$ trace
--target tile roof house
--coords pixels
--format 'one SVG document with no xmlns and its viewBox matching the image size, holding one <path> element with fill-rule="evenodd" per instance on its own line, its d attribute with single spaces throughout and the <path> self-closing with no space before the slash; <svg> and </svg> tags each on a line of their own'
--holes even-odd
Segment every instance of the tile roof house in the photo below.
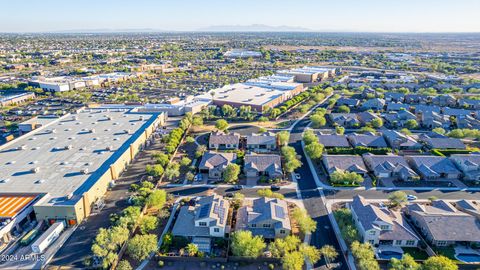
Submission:
<svg viewBox="0 0 480 270">
<path fill-rule="evenodd" d="M 457 116 L 455 119 L 455 123 L 457 128 L 464 129 L 480 129 L 480 120 L 477 119 L 469 115 L 464 115 L 460 116 Z"/>
<path fill-rule="evenodd" d="M 461 175 L 461 173 L 449 159 L 445 157 L 435 156 L 405 156 L 406 159 L 411 168 L 415 170 L 424 180 L 434 180 L 442 178 L 451 179 L 458 179 Z"/>
<path fill-rule="evenodd" d="M 424 127 L 432 129 L 435 128 L 440 127 L 445 129 L 449 129 L 451 124 L 449 117 L 445 115 L 441 115 L 435 112 L 431 111 L 426 111 L 421 113 L 421 125 Z"/>
<path fill-rule="evenodd" d="M 386 143 L 384 138 L 382 136 L 366 134 L 359 134 L 353 133 L 349 135 L 348 134 L 347 138 L 350 143 L 353 147 L 363 147 L 380 148 L 384 148 L 388 147 Z"/>
<path fill-rule="evenodd" d="M 261 134 L 254 134 L 246 136 L 246 148 L 249 150 L 257 152 L 269 152 L 276 149 L 277 147 L 277 142 L 275 134 L 268 133 L 265 133 Z"/>
<path fill-rule="evenodd" d="M 266 239 L 283 238 L 289 235 L 291 231 L 291 226 L 287 202 L 281 199 L 261 197 L 253 200 L 247 200 L 243 206 L 238 209 L 237 217 L 236 230 L 247 230 L 251 231 L 253 235 L 259 235 Z"/>
<path fill-rule="evenodd" d="M 349 207 L 352 212 L 352 218 L 364 243 L 369 243 L 375 246 L 382 245 L 386 245 L 402 247 L 416 247 L 418 244 L 419 238 L 399 211 L 394 211 L 387 208 L 381 208 L 374 204 L 369 204 L 361 195 L 357 195 L 353 198 L 353 202 L 349 204 Z"/>
<path fill-rule="evenodd" d="M 386 178 L 402 180 L 407 181 L 419 180 L 420 178 L 417 173 L 412 170 L 403 156 L 389 155 L 375 155 L 368 153 L 363 155 L 364 161 L 367 167 L 376 177 L 381 178 Z"/>
<path fill-rule="evenodd" d="M 385 120 L 385 122 L 389 125 L 393 127 L 403 127 L 405 124 L 407 120 L 417 120 L 417 117 L 412 113 L 406 110 L 401 110 L 397 112 L 389 112 L 382 115 Z"/>
<path fill-rule="evenodd" d="M 210 251 L 210 241 L 201 241 L 215 237 L 223 238 L 229 231 L 229 227 L 227 224 L 228 213 L 230 205 L 229 201 L 224 199 L 218 195 L 209 196 L 200 198 L 195 201 L 194 205 L 186 205 L 181 207 L 172 230 L 172 234 L 176 236 L 182 236 L 191 239 L 195 242 L 202 242 L 202 245 L 198 245 L 201 251 L 208 252 Z"/>
<path fill-rule="evenodd" d="M 442 108 L 442 114 L 450 116 L 469 116 L 473 113 L 472 112 L 471 110 L 460 109 L 447 107 L 443 107 L 445 108 Z"/>
<path fill-rule="evenodd" d="M 436 200 L 431 203 L 431 205 L 426 205 L 417 203 L 411 204 L 406 207 L 406 212 L 411 218 L 413 222 L 421 231 L 425 238 L 435 246 L 447 246 L 459 243 L 480 243 L 480 220 L 473 216 L 458 210 L 448 202 L 441 200 Z"/>
<path fill-rule="evenodd" d="M 336 103 L 336 106 L 340 106 L 344 105 L 350 107 L 356 107 L 360 104 L 360 100 L 351 98 L 346 98 L 342 97 L 338 99 Z"/>
<path fill-rule="evenodd" d="M 444 107 L 445 106 L 456 106 L 457 102 L 456 98 L 451 95 L 447 94 L 445 95 L 439 95 L 432 98 L 432 103 L 436 105 Z"/>
<path fill-rule="evenodd" d="M 351 155 L 322 155 L 322 162 L 326 170 L 329 175 L 337 171 L 342 172 L 354 172 L 364 176 L 366 175 L 368 171 L 365 165 L 361 156 Z"/>
<path fill-rule="evenodd" d="M 357 118 L 360 122 L 362 125 L 366 125 L 366 124 L 371 122 L 375 119 L 379 119 L 380 118 L 377 114 L 369 112 L 361 112 L 357 114 Z"/>
<path fill-rule="evenodd" d="M 473 216 L 477 217 L 477 219 L 480 219 L 480 201 L 465 200 L 461 200 L 456 202 L 455 203 L 456 208 L 463 212 L 464 212 Z"/>
<path fill-rule="evenodd" d="M 283 173 L 281 163 L 281 158 L 279 155 L 271 154 L 246 154 L 244 158 L 244 172 L 247 177 L 265 176 L 273 179 L 277 178 L 282 177 Z"/>
<path fill-rule="evenodd" d="M 403 109 L 404 110 L 409 110 L 410 106 L 410 105 L 402 103 L 388 102 L 386 111 L 399 111 Z"/>
<path fill-rule="evenodd" d="M 423 145 L 410 136 L 408 136 L 395 130 L 382 130 L 382 134 L 388 144 L 392 149 L 405 150 L 418 150 L 422 149 Z"/>
<path fill-rule="evenodd" d="M 207 151 L 203 156 L 199 165 L 199 169 L 201 173 L 208 173 L 209 177 L 213 179 L 218 179 L 222 177 L 223 172 L 227 166 L 231 163 L 235 162 L 237 157 L 236 153 L 222 153 L 211 151 Z"/>
<path fill-rule="evenodd" d="M 408 104 L 425 104 L 429 101 L 429 97 L 425 95 L 413 94 L 407 94 L 404 99 L 405 100 L 404 102 Z"/>
<path fill-rule="evenodd" d="M 386 103 L 384 99 L 378 98 L 373 98 L 375 99 L 370 99 L 362 103 L 361 108 L 367 110 L 371 109 L 374 110 L 383 110 L 385 106 Z"/>
<path fill-rule="evenodd" d="M 387 208 L 381 208 L 374 204 L 368 204 L 362 196 L 358 195 L 353 198 L 353 202 L 349 206 L 352 213 L 352 217 L 356 227 L 364 243 L 369 243 L 372 245 L 388 245 L 402 247 L 415 247 L 418 245 L 419 237 L 415 234 L 413 230 L 399 211 L 394 211 Z"/>
<path fill-rule="evenodd" d="M 384 95 L 385 100 L 388 101 L 399 102 L 403 102 L 405 97 L 405 94 L 401 93 L 393 92 L 386 92 Z"/>
<path fill-rule="evenodd" d="M 328 116 L 331 122 L 332 122 L 344 127 L 357 127 L 360 125 L 360 121 L 357 119 L 357 115 L 354 113 L 330 113 Z"/>
<path fill-rule="evenodd" d="M 459 102 L 458 101 L 460 107 L 464 108 L 473 109 L 477 110 L 480 109 L 480 100 L 468 99 L 460 99 Z"/>
<path fill-rule="evenodd" d="M 210 134 L 209 141 L 209 148 L 212 149 L 219 149 L 223 150 L 226 149 L 238 149 L 239 145 L 240 135 L 236 133 L 231 133 L 227 134 L 217 131 L 219 132 L 213 132 Z"/>
<path fill-rule="evenodd" d="M 426 112 L 434 112 L 438 114 L 440 114 L 441 110 L 442 109 L 438 106 L 426 105 L 419 104 L 414 107 L 414 110 L 415 114 L 420 114 Z"/>
<path fill-rule="evenodd" d="M 322 134 L 318 135 L 319 142 L 327 148 L 342 147 L 350 147 L 350 145 L 345 135 L 335 135 L 325 134 Z"/>
<path fill-rule="evenodd" d="M 466 149 L 466 147 L 464 143 L 459 139 L 455 138 L 437 138 L 423 137 L 422 140 L 426 145 L 429 149 Z"/>
<path fill-rule="evenodd" d="M 476 154 L 454 154 L 450 156 L 450 159 L 457 167 L 463 174 L 463 179 L 473 181 L 480 181 L 480 155 Z"/>
</svg>

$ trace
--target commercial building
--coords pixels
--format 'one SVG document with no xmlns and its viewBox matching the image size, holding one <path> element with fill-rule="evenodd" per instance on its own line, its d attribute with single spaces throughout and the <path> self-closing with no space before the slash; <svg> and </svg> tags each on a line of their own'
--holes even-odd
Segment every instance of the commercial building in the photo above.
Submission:
<svg viewBox="0 0 480 270">
<path fill-rule="evenodd" d="M 228 58 L 248 58 L 252 57 L 253 58 L 262 57 L 262 53 L 258 51 L 245 50 L 241 49 L 232 49 L 223 54 L 225 55 L 224 56 Z"/>
<path fill-rule="evenodd" d="M 50 222 L 65 220 L 70 225 L 78 223 L 90 214 L 92 208 L 105 193 L 111 182 L 116 180 L 125 168 L 144 147 L 157 127 L 164 124 L 165 114 L 143 114 L 132 112 L 130 108 L 118 106 L 82 109 L 75 113 L 68 114 L 60 118 L 54 118 L 48 123 L 12 141 L 0 146 L 0 162 L 2 169 L 0 173 L 0 191 L 6 195 L 15 194 L 23 196 L 41 195 L 33 205 L 33 209 L 38 220 L 46 220 Z"/>
<path fill-rule="evenodd" d="M 278 71 L 277 74 L 283 76 L 294 76 L 295 82 L 304 83 L 311 83 L 323 80 L 334 76 L 339 73 L 340 70 L 338 68 L 324 67 L 312 67 L 307 66 L 295 69 Z"/>
<path fill-rule="evenodd" d="M 272 108 L 288 100 L 302 92 L 304 88 L 302 84 L 289 82 L 254 79 L 243 83 L 239 83 L 212 90 L 213 94 L 213 103 L 218 106 L 229 105 L 238 108 L 242 106 L 250 106 L 253 110 L 261 113 L 268 108 Z"/>
<path fill-rule="evenodd" d="M 35 94 L 31 92 L 21 92 L 23 93 L 19 93 L 10 95 L 1 95 L 0 93 L 0 107 L 8 106 L 10 105 L 23 103 L 27 101 L 35 98 Z"/>
</svg>

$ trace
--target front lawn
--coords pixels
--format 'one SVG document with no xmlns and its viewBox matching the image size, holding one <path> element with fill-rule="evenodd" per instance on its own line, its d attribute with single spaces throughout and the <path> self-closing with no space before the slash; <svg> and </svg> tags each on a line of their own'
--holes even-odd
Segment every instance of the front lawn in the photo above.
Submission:
<svg viewBox="0 0 480 270">
<path fill-rule="evenodd" d="M 452 260 L 456 263 L 460 263 L 461 262 L 457 260 L 455 256 L 455 251 L 453 246 L 449 246 L 451 247 L 432 247 L 432 248 L 437 255 L 441 255 L 446 257 Z"/>
<path fill-rule="evenodd" d="M 413 247 L 402 247 L 403 252 L 410 255 L 416 260 L 425 260 L 429 257 L 427 253 L 419 248 Z"/>
</svg>

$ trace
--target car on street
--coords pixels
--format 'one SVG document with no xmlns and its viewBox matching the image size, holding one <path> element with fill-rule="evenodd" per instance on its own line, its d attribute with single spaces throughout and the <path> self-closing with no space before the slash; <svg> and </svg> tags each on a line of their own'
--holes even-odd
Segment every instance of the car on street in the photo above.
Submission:
<svg viewBox="0 0 480 270">
<path fill-rule="evenodd" d="M 225 194 L 225 197 L 229 198 L 233 198 L 234 197 L 234 193 L 230 192 L 229 192 Z"/>
<path fill-rule="evenodd" d="M 236 185 L 234 186 L 233 186 L 232 190 L 242 190 L 243 188 L 243 186 L 241 185 Z"/>
<path fill-rule="evenodd" d="M 273 185 L 269 188 L 273 191 L 277 191 L 280 190 L 280 187 L 276 185 Z"/>
</svg>

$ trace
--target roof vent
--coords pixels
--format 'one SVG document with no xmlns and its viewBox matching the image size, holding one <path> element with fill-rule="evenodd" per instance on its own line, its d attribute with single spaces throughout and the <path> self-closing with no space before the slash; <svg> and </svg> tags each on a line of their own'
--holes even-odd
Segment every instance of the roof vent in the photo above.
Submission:
<svg viewBox="0 0 480 270">
<path fill-rule="evenodd" d="M 113 146 L 110 145 L 106 147 L 107 152 L 108 151 L 112 151 L 113 150 Z"/>
<path fill-rule="evenodd" d="M 71 145 L 67 145 L 63 148 L 66 150 L 69 150 L 73 148 L 73 146 Z"/>
<path fill-rule="evenodd" d="M 41 179 L 37 180 L 33 183 L 37 184 L 41 184 L 45 182 L 45 180 L 44 179 Z"/>
<path fill-rule="evenodd" d="M 89 169 L 87 168 L 83 169 L 80 171 L 82 174 L 88 174 L 89 173 Z"/>
<path fill-rule="evenodd" d="M 40 167 L 35 167 L 30 170 L 32 173 L 38 173 L 40 171 Z"/>
<path fill-rule="evenodd" d="M 129 129 L 127 129 L 123 131 L 127 134 L 130 134 L 131 130 Z"/>
<path fill-rule="evenodd" d="M 28 147 L 26 145 L 22 145 L 18 147 L 17 146 L 17 150 L 24 150 Z"/>
<path fill-rule="evenodd" d="M 52 129 L 51 132 L 52 133 L 56 133 L 56 129 Z"/>
<path fill-rule="evenodd" d="M 7 183 L 11 180 L 8 178 L 4 179 L 2 179 L 1 178 L 0 183 Z"/>
<path fill-rule="evenodd" d="M 90 129 L 89 132 L 91 133 L 95 133 L 95 129 Z"/>
<path fill-rule="evenodd" d="M 73 197 L 73 193 L 70 193 L 66 196 L 67 200 L 69 200 Z"/>
</svg>

